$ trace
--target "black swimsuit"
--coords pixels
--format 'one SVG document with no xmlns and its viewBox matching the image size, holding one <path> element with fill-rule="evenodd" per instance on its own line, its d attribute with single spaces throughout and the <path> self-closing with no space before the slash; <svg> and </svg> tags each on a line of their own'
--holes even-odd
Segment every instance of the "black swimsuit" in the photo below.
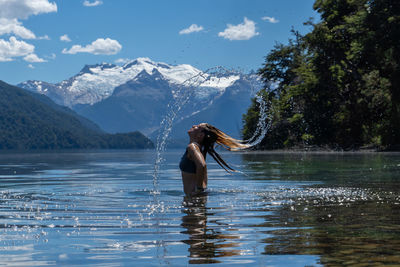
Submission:
<svg viewBox="0 0 400 267">
<path fill-rule="evenodd" d="M 184 172 L 191 173 L 196 173 L 196 166 L 194 162 L 188 158 L 188 153 L 187 148 L 181 159 L 179 166 L 180 170 Z"/>
</svg>

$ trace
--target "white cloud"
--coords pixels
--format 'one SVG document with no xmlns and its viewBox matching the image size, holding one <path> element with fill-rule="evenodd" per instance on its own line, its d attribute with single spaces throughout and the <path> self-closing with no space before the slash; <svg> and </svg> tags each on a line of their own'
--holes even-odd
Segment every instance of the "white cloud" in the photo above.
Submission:
<svg viewBox="0 0 400 267">
<path fill-rule="evenodd" d="M 193 24 L 187 28 L 180 31 L 179 34 L 189 34 L 195 32 L 199 32 L 203 30 L 204 28 L 201 26 L 196 25 L 198 24 Z"/>
<path fill-rule="evenodd" d="M 31 31 L 23 26 L 21 22 L 20 22 L 16 19 L 12 19 L 0 18 L 0 35 L 8 34 L 12 34 L 21 38 L 26 39 L 50 40 L 49 36 L 45 35 L 40 37 L 36 37 L 36 35 Z"/>
<path fill-rule="evenodd" d="M 33 54 L 35 48 L 34 46 L 23 41 L 19 41 L 13 36 L 9 38 L 9 41 L 2 39 L 0 39 L 0 62 L 3 61 L 11 61 L 16 57 L 26 56 L 32 54 Z"/>
<path fill-rule="evenodd" d="M 103 2 L 98 0 L 97 0 L 93 2 L 91 2 L 87 0 L 85 0 L 83 4 L 84 6 L 89 7 L 99 6 L 99 5 L 103 4 Z"/>
<path fill-rule="evenodd" d="M 50 39 L 47 35 L 37 38 L 33 32 L 23 26 L 19 19 L 26 19 L 32 15 L 37 15 L 43 13 L 57 12 L 57 5 L 47 0 L 0 0 L 0 35 L 8 34 L 12 34 L 21 38 L 26 39 Z"/>
<path fill-rule="evenodd" d="M 62 53 L 67 54 L 85 53 L 89 53 L 97 55 L 110 55 L 117 54 L 122 48 L 118 41 L 110 39 L 111 38 L 102 39 L 104 38 L 100 38 L 90 44 L 83 47 L 80 45 L 73 45 L 68 51 L 67 49 L 63 49 Z"/>
<path fill-rule="evenodd" d="M 33 54 L 30 54 L 24 57 L 24 60 L 28 62 L 37 63 L 47 62 L 47 61 L 43 59 L 38 57 L 36 54 L 32 53 Z"/>
<path fill-rule="evenodd" d="M 36 68 L 31 64 L 29 64 L 28 67 L 32 69 Z"/>
<path fill-rule="evenodd" d="M 43 13 L 57 12 L 57 7 L 56 3 L 49 2 L 48 0 L 0 0 L 0 17 L 10 19 L 26 19 L 32 15 L 37 15 Z"/>
<path fill-rule="evenodd" d="M 71 39 L 67 36 L 69 35 L 65 34 L 61 36 L 60 35 L 60 40 L 66 42 L 71 42 Z"/>
<path fill-rule="evenodd" d="M 43 40 L 50 40 L 50 37 L 48 35 L 44 35 L 44 36 L 39 37 L 36 39 Z"/>
<path fill-rule="evenodd" d="M 34 33 L 28 29 L 22 26 L 22 23 L 15 19 L 0 18 L 0 35 L 9 34 L 13 34 L 22 38 L 27 39 L 35 39 L 36 37 Z"/>
<path fill-rule="evenodd" d="M 131 59 L 127 58 L 120 58 L 116 60 L 115 59 L 115 63 L 120 64 L 125 64 L 132 61 Z"/>
<path fill-rule="evenodd" d="M 277 23 L 280 21 L 276 19 L 277 18 L 265 16 L 261 18 L 262 20 L 267 21 L 271 23 Z"/>
<path fill-rule="evenodd" d="M 56 54 L 54 53 L 49 54 L 51 55 L 46 55 L 43 57 L 49 60 L 54 60 L 56 58 Z"/>
<path fill-rule="evenodd" d="M 231 40 L 248 40 L 260 34 L 256 31 L 255 22 L 250 20 L 245 17 L 243 23 L 236 25 L 227 24 L 227 28 L 222 32 L 218 32 L 218 36 Z"/>
</svg>

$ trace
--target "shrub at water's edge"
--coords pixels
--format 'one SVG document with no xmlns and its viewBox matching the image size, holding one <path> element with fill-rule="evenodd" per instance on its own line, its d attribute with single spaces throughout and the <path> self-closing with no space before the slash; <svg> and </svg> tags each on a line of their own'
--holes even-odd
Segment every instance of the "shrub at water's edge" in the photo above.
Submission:
<svg viewBox="0 0 400 267">
<path fill-rule="evenodd" d="M 98 149 L 96 148 L 112 149 L 153 148 L 154 146 L 150 140 L 142 134 L 138 132 L 119 134 L 107 134 L 101 131 L 96 125 L 89 121 L 80 117 L 70 110 L 63 107 L 59 108 L 49 99 L 43 96 L 37 97 L 31 93 L 19 88 L 0 81 L 0 150 L 22 150 L 45 149 Z"/>
<path fill-rule="evenodd" d="M 138 148 L 142 149 L 149 148 L 154 148 L 153 142 L 141 133 L 137 131 L 136 132 L 124 133 L 109 134 L 105 134 L 103 138 L 106 140 L 107 148 L 113 149 L 124 148 L 130 149 L 131 148 Z"/>
<path fill-rule="evenodd" d="M 367 147 L 378 149 L 399 149 L 400 137 L 400 2 L 385 0 L 362 0 L 358 1 L 342 0 L 316 0 L 313 8 L 320 14 L 321 19 L 319 23 L 306 22 L 312 28 L 311 32 L 303 36 L 293 31 L 294 38 L 286 45 L 279 44 L 266 56 L 265 63 L 259 72 L 266 85 L 262 93 L 270 106 L 269 110 L 274 115 L 271 129 L 259 147 L 263 149 L 278 149 L 313 146 L 337 149 L 356 149 Z M 258 104 L 254 101 L 244 118 L 243 134 L 245 139 L 251 136 L 257 122 Z"/>
</svg>

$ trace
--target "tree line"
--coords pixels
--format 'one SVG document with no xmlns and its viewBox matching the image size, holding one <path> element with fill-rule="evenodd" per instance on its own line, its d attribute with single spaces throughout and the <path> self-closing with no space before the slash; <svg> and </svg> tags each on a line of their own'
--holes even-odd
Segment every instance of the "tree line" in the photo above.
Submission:
<svg viewBox="0 0 400 267">
<path fill-rule="evenodd" d="M 338 149 L 358 149 L 364 147 L 371 147 L 381 149 L 399 149 L 400 139 L 400 1 L 392 0 L 316 0 L 313 7 L 320 15 L 320 19 L 317 23 L 311 20 L 304 23 L 311 27 L 311 31 L 303 35 L 294 30 L 288 44 L 277 44 L 265 58 L 265 62 L 258 72 L 266 86 L 259 92 L 267 103 L 272 116 L 272 127 L 258 148 L 273 149 L 314 146 Z M 243 134 L 245 139 L 249 138 L 255 130 L 259 113 L 258 103 L 254 100 L 244 118 Z"/>
<path fill-rule="evenodd" d="M 94 124 L 80 117 L 75 113 L 69 109 L 58 106 L 45 96 L 40 96 L 0 81 L 0 152 L 4 150 L 22 150 L 75 149 L 121 149 L 144 148 L 154 148 L 154 144 L 149 139 L 139 132 L 126 133 L 122 134 L 109 134 L 105 133 Z"/>
</svg>

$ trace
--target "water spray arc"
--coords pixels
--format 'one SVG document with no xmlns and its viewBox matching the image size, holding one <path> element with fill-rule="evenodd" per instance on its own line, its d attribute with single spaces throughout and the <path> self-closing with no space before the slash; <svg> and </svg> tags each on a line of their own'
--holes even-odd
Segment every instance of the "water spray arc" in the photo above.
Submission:
<svg viewBox="0 0 400 267">
<path fill-rule="evenodd" d="M 166 148 L 168 138 L 172 130 L 174 121 L 179 114 L 181 110 L 193 95 L 197 87 L 206 80 L 204 73 L 200 72 L 200 73 L 186 80 L 182 83 L 176 86 L 176 90 L 174 92 L 174 98 L 167 106 L 168 110 L 167 114 L 161 122 L 160 127 L 160 131 L 157 137 L 156 150 L 156 157 L 154 166 L 153 183 L 154 189 L 154 193 L 158 193 L 158 175 L 160 167 L 163 161 L 162 154 Z"/>
<path fill-rule="evenodd" d="M 264 100 L 263 96 L 259 93 L 260 94 L 256 94 L 255 99 L 259 106 L 259 118 L 257 124 L 256 129 L 251 137 L 247 140 L 245 140 L 245 142 L 249 147 L 253 147 L 260 143 L 264 138 L 269 130 L 272 123 L 272 114 L 273 113 L 269 112 L 269 108 L 270 104 L 265 100 Z"/>
<path fill-rule="evenodd" d="M 196 91 L 199 87 L 207 85 L 208 82 L 213 83 L 220 81 L 223 77 L 234 76 L 238 76 L 249 84 L 251 93 L 254 97 L 260 108 L 260 115 L 255 132 L 254 132 L 252 137 L 247 140 L 241 140 L 242 143 L 246 145 L 246 148 L 250 148 L 260 143 L 267 133 L 271 123 L 271 117 L 268 111 L 268 104 L 259 92 L 262 87 L 262 83 L 257 75 L 245 75 L 241 72 L 228 69 L 218 66 L 199 73 L 179 84 L 175 87 L 173 100 L 168 105 L 168 111 L 161 123 L 156 145 L 156 157 L 154 165 L 153 184 L 154 187 L 153 194 L 159 194 L 158 183 L 158 178 L 161 165 L 164 160 L 162 156 L 166 148 L 168 138 L 172 130 L 174 123 L 182 109 L 194 95 Z"/>
</svg>

